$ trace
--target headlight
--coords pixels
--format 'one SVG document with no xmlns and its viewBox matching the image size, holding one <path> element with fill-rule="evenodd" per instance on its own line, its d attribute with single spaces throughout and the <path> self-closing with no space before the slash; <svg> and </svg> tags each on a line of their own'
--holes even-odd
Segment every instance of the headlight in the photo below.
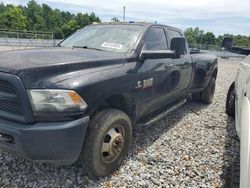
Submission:
<svg viewBox="0 0 250 188">
<path fill-rule="evenodd" d="M 77 114 L 82 112 L 86 110 L 87 106 L 86 102 L 74 91 L 70 90 L 61 90 L 47 89 L 49 90 L 44 89 L 38 90 L 39 89 L 35 89 L 33 90 L 28 90 L 28 94 L 32 105 L 33 111 L 35 115 L 43 115 L 47 114 L 48 115 L 59 114 L 63 115 L 68 114 Z"/>
</svg>

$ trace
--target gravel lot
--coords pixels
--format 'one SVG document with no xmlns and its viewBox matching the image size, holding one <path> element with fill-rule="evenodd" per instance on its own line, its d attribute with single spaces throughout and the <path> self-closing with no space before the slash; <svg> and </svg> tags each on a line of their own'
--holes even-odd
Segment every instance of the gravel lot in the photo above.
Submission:
<svg viewBox="0 0 250 188">
<path fill-rule="evenodd" d="M 15 157 L 10 154 L 0 151 L 0 187 L 95 187 L 103 187 L 107 188 L 116 187 L 223 187 L 227 171 L 238 146 L 236 134 L 234 130 L 234 120 L 228 117 L 225 113 L 225 104 L 226 94 L 230 84 L 234 79 L 239 60 L 220 60 L 215 99 L 214 103 L 208 106 L 199 103 L 189 102 L 182 107 L 151 127 L 146 129 L 137 129 L 134 133 L 132 147 L 129 155 L 121 168 L 108 177 L 96 179 L 87 175 L 79 164 L 68 166 L 58 166 L 34 163 Z"/>
</svg>

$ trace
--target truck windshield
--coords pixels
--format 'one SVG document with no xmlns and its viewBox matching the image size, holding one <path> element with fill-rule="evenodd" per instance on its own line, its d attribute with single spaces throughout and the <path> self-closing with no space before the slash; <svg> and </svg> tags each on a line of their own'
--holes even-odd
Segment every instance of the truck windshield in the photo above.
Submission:
<svg viewBox="0 0 250 188">
<path fill-rule="evenodd" d="M 97 25 L 93 26 L 88 26 L 77 32 L 72 35 L 60 44 L 61 47 L 79 48 L 83 48 L 100 50 L 116 52 L 121 53 L 127 53 L 131 51 L 133 49 L 136 42 L 143 30 L 143 27 L 138 25 Z"/>
</svg>

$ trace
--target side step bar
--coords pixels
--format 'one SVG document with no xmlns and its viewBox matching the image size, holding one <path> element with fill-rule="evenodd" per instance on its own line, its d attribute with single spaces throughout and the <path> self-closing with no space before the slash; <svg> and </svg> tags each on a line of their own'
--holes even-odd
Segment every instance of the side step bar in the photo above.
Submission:
<svg viewBox="0 0 250 188">
<path fill-rule="evenodd" d="M 138 125 L 136 126 L 144 127 L 148 127 L 152 125 L 160 120 L 166 116 L 170 113 L 174 111 L 180 107 L 180 106 L 184 105 L 187 101 L 187 99 L 183 99 L 185 100 L 182 100 L 170 108 L 157 115 L 153 118 L 146 122 L 136 124 Z"/>
</svg>

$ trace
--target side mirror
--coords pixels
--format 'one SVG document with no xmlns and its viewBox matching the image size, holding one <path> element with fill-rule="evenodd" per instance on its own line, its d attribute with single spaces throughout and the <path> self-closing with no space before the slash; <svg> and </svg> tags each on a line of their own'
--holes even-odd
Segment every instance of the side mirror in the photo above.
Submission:
<svg viewBox="0 0 250 188">
<path fill-rule="evenodd" d="M 171 58 L 175 57 L 175 52 L 170 50 L 143 50 L 140 55 L 140 59 L 142 60 L 151 59 L 158 59 Z"/>
<path fill-rule="evenodd" d="M 232 37 L 224 37 L 222 41 L 222 45 L 221 43 L 222 48 L 223 48 L 227 50 L 228 50 L 232 49 L 233 45 L 233 41 L 234 42 Z"/>
<path fill-rule="evenodd" d="M 184 37 L 176 37 L 172 38 L 170 45 L 170 50 L 175 52 L 176 58 L 179 58 L 180 56 L 185 54 L 186 52 L 186 41 Z"/>
</svg>

